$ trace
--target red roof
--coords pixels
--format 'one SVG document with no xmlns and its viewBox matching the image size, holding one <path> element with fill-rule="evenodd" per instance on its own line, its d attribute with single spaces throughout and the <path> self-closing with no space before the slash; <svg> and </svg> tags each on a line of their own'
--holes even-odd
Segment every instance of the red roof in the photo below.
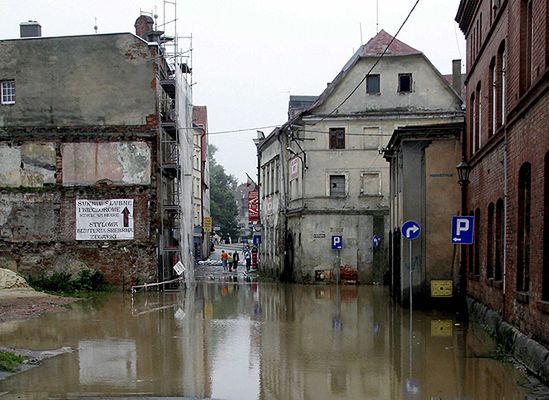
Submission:
<svg viewBox="0 0 549 400">
<path fill-rule="evenodd" d="M 207 106 L 194 106 L 193 109 L 192 120 L 193 124 L 207 128 Z"/>
<path fill-rule="evenodd" d="M 384 55 L 404 56 L 408 55 L 421 54 L 421 52 L 415 49 L 395 38 L 393 41 L 393 37 L 383 30 L 382 29 L 379 33 L 362 46 L 362 52 L 360 55 L 363 57 L 373 57 L 381 55 L 388 45 L 389 49 Z"/>
</svg>

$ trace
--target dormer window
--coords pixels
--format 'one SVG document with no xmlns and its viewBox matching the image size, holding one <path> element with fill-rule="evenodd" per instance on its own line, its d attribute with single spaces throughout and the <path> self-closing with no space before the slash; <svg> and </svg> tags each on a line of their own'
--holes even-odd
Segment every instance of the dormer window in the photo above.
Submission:
<svg viewBox="0 0 549 400">
<path fill-rule="evenodd" d="M 404 74 L 399 74 L 398 77 L 399 81 L 398 82 L 398 92 L 401 93 L 407 93 L 412 92 L 412 74 L 410 73 L 406 73 Z"/>
<path fill-rule="evenodd" d="M 13 80 L 3 80 L 5 81 L 1 81 L 0 86 L 0 98 L 1 104 L 14 104 L 15 102 L 15 81 Z"/>
</svg>

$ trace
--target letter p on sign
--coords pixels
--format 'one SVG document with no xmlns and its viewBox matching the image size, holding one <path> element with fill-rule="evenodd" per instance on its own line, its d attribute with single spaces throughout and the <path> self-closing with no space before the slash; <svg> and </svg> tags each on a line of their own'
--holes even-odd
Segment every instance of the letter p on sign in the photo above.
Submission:
<svg viewBox="0 0 549 400">
<path fill-rule="evenodd" d="M 341 250 L 343 245 L 342 236 L 332 236 L 332 249 L 335 250 Z"/>
<path fill-rule="evenodd" d="M 452 216 L 452 243 L 457 244 L 472 244 L 474 235 L 474 216 Z"/>
</svg>

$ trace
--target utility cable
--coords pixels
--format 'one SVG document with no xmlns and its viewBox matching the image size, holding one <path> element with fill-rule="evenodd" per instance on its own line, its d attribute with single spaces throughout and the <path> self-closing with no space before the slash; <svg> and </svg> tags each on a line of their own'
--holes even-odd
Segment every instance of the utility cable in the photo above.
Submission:
<svg viewBox="0 0 549 400">
<path fill-rule="evenodd" d="M 384 50 L 367 73 L 349 94 L 345 98 L 342 102 L 338 105 L 329 113 L 318 121 L 312 125 L 315 125 L 329 117 L 341 107 L 358 89 L 367 78 L 383 57 L 387 52 L 389 48 L 400 32 L 410 17 L 420 0 L 416 0 L 414 5 L 403 22 L 400 26 L 398 30 Z"/>
</svg>

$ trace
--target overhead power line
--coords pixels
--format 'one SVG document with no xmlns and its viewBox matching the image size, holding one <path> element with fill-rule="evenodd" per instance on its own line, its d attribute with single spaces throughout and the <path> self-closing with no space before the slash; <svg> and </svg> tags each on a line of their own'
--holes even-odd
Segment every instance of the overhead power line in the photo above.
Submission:
<svg viewBox="0 0 549 400">
<path fill-rule="evenodd" d="M 312 125 L 315 125 L 329 117 L 341 107 L 358 89 L 367 78 L 373 70 L 381 60 L 388 50 L 410 17 L 420 0 L 416 0 L 415 4 L 413 6 L 405 19 L 394 36 L 393 36 L 391 40 L 382 53 L 376 60 L 372 67 L 371 67 L 367 73 L 348 95 L 329 113 L 321 119 Z"/>
</svg>

